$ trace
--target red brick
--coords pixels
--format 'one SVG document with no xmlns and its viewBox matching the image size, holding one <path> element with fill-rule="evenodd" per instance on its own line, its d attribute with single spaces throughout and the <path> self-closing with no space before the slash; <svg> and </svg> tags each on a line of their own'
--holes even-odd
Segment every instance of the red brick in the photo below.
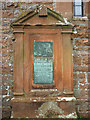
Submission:
<svg viewBox="0 0 90 120">
<path fill-rule="evenodd" d="M 78 89 L 74 91 L 74 96 L 75 94 L 76 99 L 87 99 L 88 101 L 88 91 L 83 89 L 84 90 L 78 90 Z"/>
<path fill-rule="evenodd" d="M 73 78 L 76 79 L 77 77 L 77 73 L 73 73 Z"/>
<path fill-rule="evenodd" d="M 76 38 L 88 38 L 88 32 L 87 34 L 83 33 L 85 34 L 82 33 L 78 33 L 73 36 Z M 81 43 L 76 44 L 78 45 L 79 44 L 80 46 Z M 85 45 L 84 43 L 83 45 Z"/>
<path fill-rule="evenodd" d="M 74 89 L 75 87 L 77 90 L 78 86 L 78 80 L 73 80 Z"/>
<path fill-rule="evenodd" d="M 9 100 L 8 102 L 2 102 L 2 106 L 6 107 L 4 106 L 9 107 L 10 107 L 11 104 Z"/>
<path fill-rule="evenodd" d="M 81 53 L 78 53 L 83 56 L 86 55 L 88 55 L 88 51 L 77 51 Z"/>
<path fill-rule="evenodd" d="M 83 65 L 90 65 L 90 60 L 89 62 L 90 56 L 83 56 Z"/>
<path fill-rule="evenodd" d="M 75 66 L 73 69 L 75 73 L 75 71 L 88 72 L 88 66 L 82 66 L 84 67 L 80 66 Z"/>
<path fill-rule="evenodd" d="M 90 83 L 90 73 L 88 73 L 87 76 L 88 83 Z"/>
<path fill-rule="evenodd" d="M 78 41 L 77 39 L 75 43 L 76 45 L 77 46 L 85 46 L 89 45 L 88 40 L 89 39 L 84 40 L 80 39 Z"/>
<path fill-rule="evenodd" d="M 79 105 L 87 105 L 87 107 L 90 103 L 90 102 L 88 102 L 85 100 L 77 100 L 76 104 Z"/>
<path fill-rule="evenodd" d="M 79 50 L 82 51 L 80 50 L 88 51 L 89 50 L 88 46 L 76 46 L 72 49 L 75 50 Z"/>
<path fill-rule="evenodd" d="M 5 68 L 9 67 L 7 62 L 5 63 L 4 63 L 3 67 Z"/>
<path fill-rule="evenodd" d="M 85 106 L 80 106 L 79 109 L 79 111 L 88 111 L 88 106 L 84 105 Z"/>
<path fill-rule="evenodd" d="M 86 112 L 82 113 L 79 112 L 80 119 L 85 118 L 90 118 L 90 114 L 88 113 L 84 113 Z"/>
<path fill-rule="evenodd" d="M 10 25 L 10 20 L 12 19 L 8 18 L 4 19 L 6 18 L 2 18 L 2 25 L 6 25 L 4 26 Z"/>
<path fill-rule="evenodd" d="M 80 84 L 79 87 L 81 89 L 88 89 L 88 85 L 82 84 Z"/>
<path fill-rule="evenodd" d="M 73 56 L 73 63 L 76 65 L 81 65 L 81 57 L 79 56 Z"/>
<path fill-rule="evenodd" d="M 79 73 L 78 76 L 80 79 L 84 79 L 85 77 L 85 73 Z"/>
<path fill-rule="evenodd" d="M 86 90 L 80 90 L 80 92 L 79 90 L 80 94 L 79 98 L 82 99 L 88 99 L 88 91 Z"/>
<path fill-rule="evenodd" d="M 10 119 L 11 113 L 11 111 L 3 111 L 2 114 L 2 118 L 3 118 L 6 119 L 4 118 Z"/>
<path fill-rule="evenodd" d="M 8 80 L 8 76 L 6 80 L 5 79 L 2 81 L 2 85 L 6 85 L 4 86 L 8 85 L 6 86 L 11 86 L 12 82 L 11 84 L 11 80 Z"/>
<path fill-rule="evenodd" d="M 2 49 L 2 54 L 7 53 L 7 47 L 6 47 Z"/>
<path fill-rule="evenodd" d="M 86 80 L 79 80 L 79 83 L 83 83 L 84 85 L 85 81 Z"/>
<path fill-rule="evenodd" d="M 88 72 L 90 72 L 90 65 L 88 65 Z"/>
<path fill-rule="evenodd" d="M 3 68 L 2 70 L 2 74 L 8 73 L 6 74 L 11 74 L 11 67 L 7 67 L 9 68 Z"/>
<path fill-rule="evenodd" d="M 80 98 L 80 91 L 77 89 L 75 89 L 74 92 L 75 97 L 78 99 Z"/>
<path fill-rule="evenodd" d="M 7 17 L 5 18 L 12 17 L 13 17 L 13 9 L 11 10 L 2 10 L 2 17 Z"/>
<path fill-rule="evenodd" d="M 3 89 L 2 92 L 3 95 L 7 95 L 8 91 L 8 90 Z"/>
</svg>

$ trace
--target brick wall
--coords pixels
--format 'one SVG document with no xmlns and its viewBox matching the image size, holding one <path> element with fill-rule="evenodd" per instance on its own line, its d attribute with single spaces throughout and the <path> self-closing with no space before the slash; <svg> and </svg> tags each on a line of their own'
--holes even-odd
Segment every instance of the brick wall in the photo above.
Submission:
<svg viewBox="0 0 90 120">
<path fill-rule="evenodd" d="M 77 104 L 76 102 L 77 107 L 77 111 L 79 116 L 84 117 L 88 117 L 90 111 L 89 110 L 89 94 L 88 94 L 90 89 L 89 88 L 89 78 L 90 70 L 89 72 L 88 68 L 90 64 L 90 61 L 88 60 L 90 56 L 89 51 L 90 47 L 88 32 L 89 34 L 88 25 L 88 19 L 78 19 L 71 21 L 76 25 L 75 29 L 76 27 L 77 34 L 74 34 L 73 37 L 73 72 L 74 80 L 73 78 L 74 90 L 74 94 L 77 99 Z"/>
<path fill-rule="evenodd" d="M 1 110 L 2 106 L 2 98 L 1 94 L 2 96 L 2 91 L 1 87 L 2 83 L 2 67 L 1 69 L 2 65 L 2 42 L 1 44 L 2 37 L 1 30 L 2 26 L 0 23 L 0 119 L 2 118 L 2 108 Z M 0 10 L 0 22 L 1 23 L 2 13 Z"/>
<path fill-rule="evenodd" d="M 0 35 L 2 35 L 2 41 L 0 41 L 0 49 L 2 48 L 2 56 L 0 60 L 0 63 L 2 59 L 2 66 L 0 66 L 1 69 L 2 67 L 2 74 L 0 74 L 0 75 L 2 78 L 2 88 L 1 86 L 3 96 L 2 96 L 3 118 L 5 117 L 9 117 L 11 112 L 10 101 L 11 97 L 13 96 L 12 92 L 13 82 L 13 48 L 14 42 L 12 42 L 12 36 L 13 38 L 12 30 L 10 27 L 10 23 L 16 19 L 17 19 L 18 15 L 23 13 L 22 12 L 22 11 L 26 11 L 34 8 L 39 3 L 22 3 L 2 2 L 2 5 L 1 3 L 0 7 L 2 7 L 2 32 L 0 32 Z M 89 109 L 88 93 L 89 91 L 89 79 L 90 71 L 88 71 L 88 65 L 90 64 L 88 60 L 90 58 L 89 51 L 90 47 L 90 43 L 88 41 L 88 19 L 83 19 L 85 20 L 79 19 L 76 19 L 72 20 L 73 24 L 77 25 L 75 26 L 77 33 L 73 35 L 72 34 L 73 42 L 73 66 L 74 68 L 73 73 L 74 77 L 73 81 L 74 85 L 74 92 L 75 96 L 77 99 L 77 105 L 76 107 L 78 115 L 84 117 L 88 117 Z M 51 2 L 46 2 L 45 4 L 51 8 L 55 9 L 55 4 Z M 41 4 L 40 2 L 39 4 Z"/>
</svg>

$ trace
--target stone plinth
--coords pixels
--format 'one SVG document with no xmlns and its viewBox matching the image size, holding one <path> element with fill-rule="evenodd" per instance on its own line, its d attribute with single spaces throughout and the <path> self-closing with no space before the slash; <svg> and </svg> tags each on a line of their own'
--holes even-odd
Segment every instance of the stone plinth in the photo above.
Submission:
<svg viewBox="0 0 90 120">
<path fill-rule="evenodd" d="M 12 114 L 11 118 L 77 118 L 75 107 L 75 101 L 76 101 L 75 97 L 23 97 L 19 96 L 21 97 L 17 96 L 19 97 L 13 97 L 11 101 L 12 107 Z"/>
</svg>

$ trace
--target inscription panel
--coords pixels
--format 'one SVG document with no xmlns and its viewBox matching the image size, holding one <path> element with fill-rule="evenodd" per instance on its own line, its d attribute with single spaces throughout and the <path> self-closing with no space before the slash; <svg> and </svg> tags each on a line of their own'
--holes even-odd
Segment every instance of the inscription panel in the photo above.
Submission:
<svg viewBox="0 0 90 120">
<path fill-rule="evenodd" d="M 52 84 L 53 82 L 53 59 L 51 58 L 34 58 L 34 84 Z"/>
<path fill-rule="evenodd" d="M 53 42 L 51 41 L 34 41 L 34 57 L 53 57 Z"/>
</svg>

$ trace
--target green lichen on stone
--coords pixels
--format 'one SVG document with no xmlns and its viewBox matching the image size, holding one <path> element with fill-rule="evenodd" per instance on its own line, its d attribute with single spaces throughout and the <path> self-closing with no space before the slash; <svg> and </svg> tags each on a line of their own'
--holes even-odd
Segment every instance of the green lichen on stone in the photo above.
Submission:
<svg viewBox="0 0 90 120">
<path fill-rule="evenodd" d="M 57 13 L 54 11 L 48 8 L 47 7 L 48 13 L 51 13 L 53 15 L 59 20 L 63 22 L 64 22 L 63 16 L 61 14 Z"/>
<path fill-rule="evenodd" d="M 60 114 L 52 110 L 48 110 L 48 112 L 46 112 L 45 117 L 46 118 L 51 118 L 56 117 Z"/>
<path fill-rule="evenodd" d="M 52 102 L 54 101 L 50 102 L 47 102 L 42 104 L 41 107 L 38 108 L 38 113 L 40 117 L 47 118 L 56 118 L 59 114 L 63 114 L 64 112 L 57 104 L 57 102 Z"/>
<path fill-rule="evenodd" d="M 47 12 L 48 14 L 47 17 L 48 20 L 50 15 L 51 16 L 57 19 L 57 23 L 56 21 L 55 25 L 59 25 L 67 27 L 72 28 L 73 25 L 65 18 L 60 14 L 54 11 L 47 7 Z M 24 22 L 32 17 L 36 15 L 38 15 L 39 11 L 38 12 L 37 7 L 32 10 L 26 11 L 24 11 L 20 10 L 22 9 L 19 10 L 21 13 L 17 20 L 16 19 L 13 23 L 15 23 L 16 26 L 16 24 L 20 24 L 20 22 L 22 26 Z M 54 24 L 49 24 L 52 25 Z M 41 9 L 40 7 L 39 9 Z M 48 15 L 49 15 L 49 16 L 48 17 Z M 40 24 L 39 23 L 39 25 L 40 25 Z M 13 25 L 14 25 L 14 24 L 13 24 Z"/>
</svg>

